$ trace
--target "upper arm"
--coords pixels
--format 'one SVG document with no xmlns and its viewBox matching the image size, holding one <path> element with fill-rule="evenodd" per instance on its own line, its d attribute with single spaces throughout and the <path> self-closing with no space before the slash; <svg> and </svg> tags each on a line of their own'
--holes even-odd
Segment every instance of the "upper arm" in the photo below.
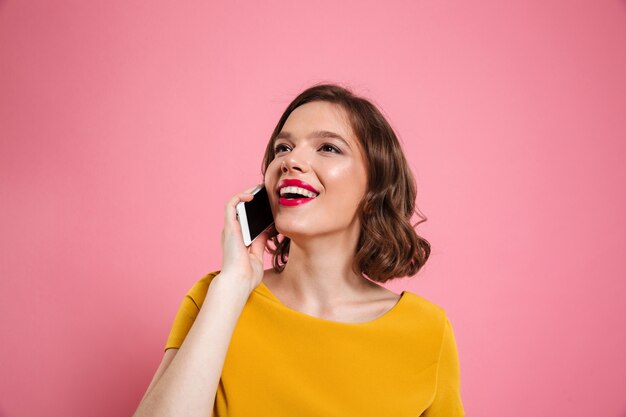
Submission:
<svg viewBox="0 0 626 417">
<path fill-rule="evenodd" d="M 147 395 L 158 381 L 169 366 L 179 350 L 175 348 L 171 348 L 166 350 L 160 363 L 141 401 L 143 401 Z"/>
<path fill-rule="evenodd" d="M 190 330 L 197 316 L 206 296 L 210 284 L 212 280 L 217 274 L 217 272 L 213 272 L 208 274 L 199 281 L 195 283 L 183 299 L 176 315 L 165 346 L 165 351 L 180 348 L 187 334 Z"/>
</svg>

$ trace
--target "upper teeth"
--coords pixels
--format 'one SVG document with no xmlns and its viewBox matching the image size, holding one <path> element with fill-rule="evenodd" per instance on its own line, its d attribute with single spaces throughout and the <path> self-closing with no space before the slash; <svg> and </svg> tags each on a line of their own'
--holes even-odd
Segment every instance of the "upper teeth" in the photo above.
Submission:
<svg viewBox="0 0 626 417">
<path fill-rule="evenodd" d="M 282 196 L 289 193 L 294 194 L 299 194 L 309 198 L 313 198 L 317 196 L 317 194 L 303 188 L 294 186 L 288 186 L 280 189 L 280 195 Z"/>
</svg>

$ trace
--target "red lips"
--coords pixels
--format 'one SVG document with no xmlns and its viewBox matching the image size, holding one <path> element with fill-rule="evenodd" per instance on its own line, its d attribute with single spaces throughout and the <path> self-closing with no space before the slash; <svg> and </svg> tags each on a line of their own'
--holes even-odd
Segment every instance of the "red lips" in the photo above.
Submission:
<svg viewBox="0 0 626 417">
<path fill-rule="evenodd" d="M 294 186 L 306 189 L 316 194 L 320 194 L 315 188 L 308 184 L 300 180 L 296 179 L 282 179 L 278 184 L 276 188 L 277 193 L 280 193 L 280 189 L 287 186 Z M 315 198 L 302 198 L 288 199 L 283 197 L 279 197 L 279 204 L 285 206 L 296 206 L 304 204 L 313 200 Z"/>
<path fill-rule="evenodd" d="M 303 188 L 308 190 L 317 194 L 319 194 L 319 192 L 313 187 L 307 183 L 302 181 L 298 179 L 291 179 L 287 178 L 280 181 L 279 182 L 276 188 L 276 192 L 280 192 L 280 189 L 286 186 L 294 186 Z"/>
</svg>

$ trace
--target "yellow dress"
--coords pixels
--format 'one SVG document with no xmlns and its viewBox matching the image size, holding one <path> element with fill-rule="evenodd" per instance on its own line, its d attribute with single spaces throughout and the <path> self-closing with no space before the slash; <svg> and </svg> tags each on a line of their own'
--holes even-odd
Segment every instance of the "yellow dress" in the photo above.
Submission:
<svg viewBox="0 0 626 417">
<path fill-rule="evenodd" d="M 231 339 L 217 391 L 213 413 L 213 417 L 419 417 L 455 417 L 464 415 L 460 392 L 460 376 L 457 349 L 452 327 L 443 309 L 414 293 L 403 291 L 400 299 L 392 309 L 376 319 L 361 323 L 343 323 L 317 318 L 284 306 L 262 282 L 251 294 L 244 307 Z M 191 288 L 183 300 L 166 343 L 165 350 L 181 346 L 203 303 L 211 280 L 220 271 L 207 274 Z"/>
</svg>

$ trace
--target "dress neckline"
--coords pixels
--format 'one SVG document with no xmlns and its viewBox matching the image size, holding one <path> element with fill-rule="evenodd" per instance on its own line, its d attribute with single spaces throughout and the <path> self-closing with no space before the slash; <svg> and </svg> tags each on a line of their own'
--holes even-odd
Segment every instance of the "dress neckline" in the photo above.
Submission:
<svg viewBox="0 0 626 417">
<path fill-rule="evenodd" d="M 402 291 L 398 300 L 392 307 L 381 315 L 373 319 L 367 321 L 354 323 L 334 321 L 310 315 L 299 311 L 285 305 L 273 294 L 262 280 L 260 284 L 254 291 L 263 296 L 273 301 L 282 308 L 292 313 L 314 321 L 323 322 L 335 325 L 354 326 L 372 325 L 387 319 L 398 311 L 402 306 L 406 298 L 406 291 Z"/>
</svg>

